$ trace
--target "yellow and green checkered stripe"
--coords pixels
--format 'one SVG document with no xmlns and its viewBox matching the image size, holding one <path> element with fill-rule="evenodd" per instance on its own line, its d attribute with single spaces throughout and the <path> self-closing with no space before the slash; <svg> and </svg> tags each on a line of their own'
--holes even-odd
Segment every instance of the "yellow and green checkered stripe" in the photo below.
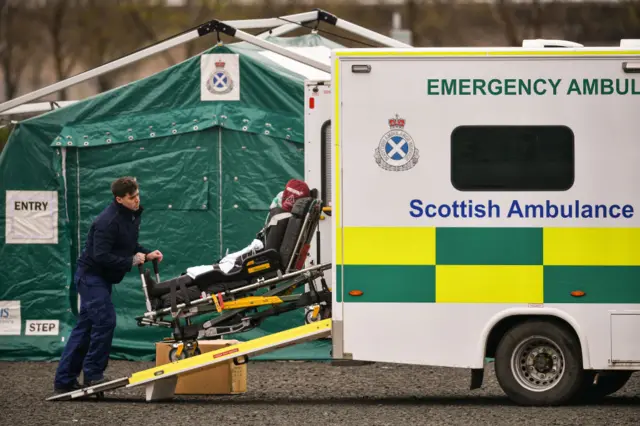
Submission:
<svg viewBox="0 0 640 426">
<path fill-rule="evenodd" d="M 344 227 L 342 236 L 343 246 L 338 258 L 343 257 L 343 265 L 337 265 L 337 296 L 339 302 L 434 303 L 640 303 L 640 228 L 452 228 Z M 585 291 L 584 297 L 573 297 L 570 293 L 575 290 Z M 362 296 L 349 296 L 351 290 L 362 290 Z"/>
</svg>

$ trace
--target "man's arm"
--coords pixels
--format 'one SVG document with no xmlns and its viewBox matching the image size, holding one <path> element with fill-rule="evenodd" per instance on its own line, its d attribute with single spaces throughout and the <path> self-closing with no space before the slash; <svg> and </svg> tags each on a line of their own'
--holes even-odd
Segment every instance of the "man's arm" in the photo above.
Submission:
<svg viewBox="0 0 640 426">
<path fill-rule="evenodd" d="M 116 231 L 114 228 L 113 223 L 96 223 L 93 241 L 93 250 L 95 259 L 101 266 L 118 270 L 127 271 L 131 270 L 133 263 L 133 256 L 127 257 L 118 256 L 112 253 L 112 248 L 114 244 Z"/>
<path fill-rule="evenodd" d="M 145 255 L 150 253 L 153 251 L 137 243 L 135 251 L 138 252 L 146 254 Z"/>
</svg>

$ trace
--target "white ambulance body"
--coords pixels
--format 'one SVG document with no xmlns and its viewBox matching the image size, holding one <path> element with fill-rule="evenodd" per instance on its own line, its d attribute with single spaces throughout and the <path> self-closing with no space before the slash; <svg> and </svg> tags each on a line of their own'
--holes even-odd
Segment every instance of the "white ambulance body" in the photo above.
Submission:
<svg viewBox="0 0 640 426">
<path fill-rule="evenodd" d="M 560 404 L 580 395 L 606 395 L 620 388 L 640 365 L 640 147 L 637 127 L 640 109 L 640 48 L 535 48 L 389 49 L 345 49 L 332 52 L 332 82 L 307 84 L 306 177 L 331 205 L 331 216 L 320 222 L 320 260 L 333 259 L 332 337 L 334 358 L 466 368 L 472 370 L 472 388 L 480 386 L 486 358 L 495 358 L 498 381 L 513 400 L 528 404 Z"/>
</svg>

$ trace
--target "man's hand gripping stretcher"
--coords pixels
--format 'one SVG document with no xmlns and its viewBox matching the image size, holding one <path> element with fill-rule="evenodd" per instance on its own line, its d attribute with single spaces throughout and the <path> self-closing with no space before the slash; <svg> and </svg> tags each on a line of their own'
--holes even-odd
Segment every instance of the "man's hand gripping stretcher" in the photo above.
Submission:
<svg viewBox="0 0 640 426">
<path fill-rule="evenodd" d="M 147 304 L 147 313 L 137 318 L 139 326 L 152 325 L 173 328 L 174 339 L 179 341 L 218 337 L 223 334 L 242 332 L 253 328 L 266 318 L 280 313 L 315 305 L 319 305 L 319 314 L 314 320 L 330 317 L 331 294 L 324 279 L 324 271 L 331 268 L 331 263 L 305 266 L 311 241 L 317 229 L 322 211 L 322 203 L 317 197 L 317 190 L 310 190 L 305 183 L 297 180 L 290 180 L 283 191 L 274 198 L 265 225 L 252 242 L 241 250 L 226 255 L 215 264 L 189 267 L 183 275 L 161 282 L 159 276 L 157 262 L 153 262 L 155 280 L 151 278 L 150 272 L 139 265 L 140 273 Z M 218 312 L 218 316 L 201 324 L 191 324 L 192 318 L 199 315 Z M 298 295 L 291 295 L 295 289 L 308 284 L 308 291 Z M 252 293 L 268 290 L 256 297 Z M 181 318 L 186 319 L 186 326 L 179 323 Z M 258 307 L 272 306 L 261 312 Z"/>
</svg>

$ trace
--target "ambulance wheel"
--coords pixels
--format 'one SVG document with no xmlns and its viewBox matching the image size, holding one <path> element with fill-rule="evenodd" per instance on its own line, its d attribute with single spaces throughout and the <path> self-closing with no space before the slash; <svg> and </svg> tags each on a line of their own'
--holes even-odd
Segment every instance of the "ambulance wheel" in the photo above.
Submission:
<svg viewBox="0 0 640 426">
<path fill-rule="evenodd" d="M 582 360 L 580 343 L 570 330 L 553 322 L 541 320 L 533 320 L 517 325 L 505 333 L 498 346 L 495 358 L 495 368 L 497 380 L 503 390 L 511 400 L 520 405 L 541 406 L 561 405 L 569 402 L 583 389 L 585 377 L 582 367 Z"/>
</svg>

